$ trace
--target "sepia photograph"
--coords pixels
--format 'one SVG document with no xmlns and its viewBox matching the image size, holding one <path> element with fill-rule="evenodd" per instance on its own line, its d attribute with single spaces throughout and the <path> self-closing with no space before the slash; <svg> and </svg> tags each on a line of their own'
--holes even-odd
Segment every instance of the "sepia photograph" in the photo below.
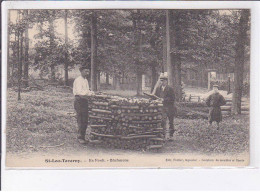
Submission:
<svg viewBox="0 0 260 194">
<path fill-rule="evenodd" d="M 4 131 L 6 142 L 6 167 L 74 167 L 97 168 L 125 167 L 158 168 L 230 166 L 248 166 L 250 162 L 249 142 L 250 136 L 250 56 L 251 13 L 250 9 L 7 9 L 7 65 L 6 118 L 6 127 Z"/>
</svg>

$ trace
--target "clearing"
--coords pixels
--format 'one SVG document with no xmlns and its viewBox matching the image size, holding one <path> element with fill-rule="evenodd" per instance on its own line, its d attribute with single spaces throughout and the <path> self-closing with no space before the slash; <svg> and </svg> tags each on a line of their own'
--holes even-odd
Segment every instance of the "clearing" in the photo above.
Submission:
<svg viewBox="0 0 260 194">
<path fill-rule="evenodd" d="M 111 150 L 106 148 L 87 145 L 83 146 L 76 141 L 76 136 L 77 126 L 75 117 L 67 114 L 69 112 L 74 112 L 73 104 L 74 98 L 70 89 L 49 87 L 42 91 L 32 91 L 21 94 L 22 99 L 19 103 L 17 100 L 17 93 L 11 89 L 8 90 L 7 97 L 7 126 L 6 133 L 7 153 L 18 155 L 28 155 L 38 153 L 79 153 L 85 154 L 92 153 L 122 153 L 139 153 L 138 151 L 124 150 Z M 224 118 L 220 126 L 221 130 L 216 130 L 216 125 L 211 128 L 206 127 L 208 123 L 206 119 L 195 119 L 175 118 L 175 125 L 176 131 L 173 142 L 168 142 L 159 152 L 166 153 L 190 153 L 213 154 L 237 154 L 249 151 L 249 115 L 238 115 Z M 114 91 L 110 93 L 119 93 Z"/>
</svg>

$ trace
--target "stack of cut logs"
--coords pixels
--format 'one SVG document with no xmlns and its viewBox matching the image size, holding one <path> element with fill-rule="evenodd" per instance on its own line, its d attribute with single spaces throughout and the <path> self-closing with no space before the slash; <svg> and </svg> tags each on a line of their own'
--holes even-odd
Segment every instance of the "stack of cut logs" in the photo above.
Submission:
<svg viewBox="0 0 260 194">
<path fill-rule="evenodd" d="M 231 114 L 232 104 L 232 100 L 230 99 L 226 99 L 226 104 L 223 106 L 221 106 L 222 114 L 224 116 L 230 116 Z M 241 103 L 241 114 L 249 114 L 249 102 L 243 101 Z"/>
<path fill-rule="evenodd" d="M 113 148 L 128 149 L 140 150 L 161 148 L 164 143 L 164 135 L 162 125 L 162 104 L 158 101 L 154 101 L 146 99 L 124 98 L 116 96 L 112 96 L 101 94 L 97 94 L 89 99 L 89 118 L 91 129 L 92 139 L 99 140 L 104 146 Z"/>
</svg>

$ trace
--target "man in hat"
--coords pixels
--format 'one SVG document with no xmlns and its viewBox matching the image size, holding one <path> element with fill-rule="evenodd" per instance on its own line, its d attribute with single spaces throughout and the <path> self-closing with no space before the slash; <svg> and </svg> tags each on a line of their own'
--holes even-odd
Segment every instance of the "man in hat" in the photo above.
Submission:
<svg viewBox="0 0 260 194">
<path fill-rule="evenodd" d="M 206 100 L 206 105 L 210 107 L 209 114 L 209 119 L 208 117 L 209 122 L 209 126 L 211 126 L 212 122 L 215 121 L 216 121 L 217 125 L 217 131 L 219 128 L 219 124 L 222 120 L 221 106 L 225 105 L 226 103 L 226 102 L 223 96 L 219 93 L 218 89 L 218 85 L 213 85 L 213 94 L 210 95 Z"/>
<path fill-rule="evenodd" d="M 95 94 L 91 91 L 90 91 L 88 82 L 87 78 L 90 74 L 90 70 L 85 66 L 82 66 L 79 68 L 81 75 L 74 80 L 73 87 L 73 93 L 75 97 L 74 106 L 74 107 L 76 111 L 78 127 L 78 139 L 79 143 L 83 144 L 86 143 L 85 137 L 86 131 L 88 124 L 88 96 Z"/>
<path fill-rule="evenodd" d="M 163 127 L 166 133 L 166 123 L 167 117 L 169 121 L 169 125 L 170 137 L 173 137 L 174 131 L 174 126 L 173 124 L 175 112 L 175 108 L 174 104 L 175 100 L 175 96 L 174 93 L 173 88 L 168 85 L 168 77 L 165 75 L 161 75 L 160 78 L 160 82 L 161 82 L 160 86 L 156 88 L 155 95 L 158 97 L 163 99 Z"/>
</svg>

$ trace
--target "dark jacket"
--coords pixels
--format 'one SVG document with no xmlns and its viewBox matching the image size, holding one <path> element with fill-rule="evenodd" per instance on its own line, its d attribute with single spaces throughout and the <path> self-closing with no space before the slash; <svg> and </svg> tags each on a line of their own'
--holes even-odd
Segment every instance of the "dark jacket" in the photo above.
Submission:
<svg viewBox="0 0 260 194">
<path fill-rule="evenodd" d="M 162 87 L 163 86 L 158 87 L 156 90 L 155 95 L 163 99 L 163 105 L 166 107 L 174 107 L 175 97 L 175 96 L 173 88 L 167 85 L 164 90 L 163 92 Z"/>
<path fill-rule="evenodd" d="M 206 100 L 206 105 L 210 107 L 209 116 L 209 121 L 211 122 L 215 121 L 218 122 L 222 121 L 222 115 L 220 106 L 222 106 L 226 104 L 226 102 L 223 96 L 219 93 L 212 93 Z"/>
</svg>

